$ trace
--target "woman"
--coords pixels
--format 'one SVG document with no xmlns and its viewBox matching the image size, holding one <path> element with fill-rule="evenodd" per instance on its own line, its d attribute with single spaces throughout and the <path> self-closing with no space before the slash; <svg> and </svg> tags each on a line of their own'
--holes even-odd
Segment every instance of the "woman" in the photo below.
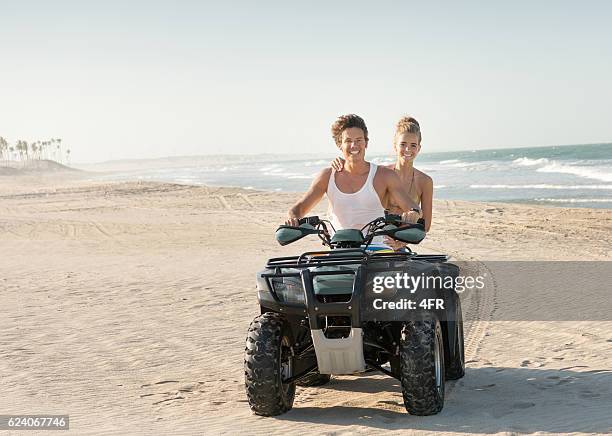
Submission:
<svg viewBox="0 0 612 436">
<path fill-rule="evenodd" d="M 425 222 L 425 230 L 430 231 L 432 216 L 433 181 L 428 175 L 413 167 L 414 160 L 420 151 L 422 138 L 419 123 L 412 117 L 401 117 L 396 126 L 393 145 L 397 159 L 396 163 L 387 166 L 394 169 L 402 181 L 409 195 L 421 207 L 421 216 Z M 392 198 L 386 196 L 383 200 L 383 206 L 391 212 L 401 214 L 402 210 L 393 202 Z M 332 163 L 332 167 L 337 171 L 342 171 L 344 160 L 338 156 Z M 387 238 L 386 243 L 396 249 L 404 247 L 404 243 Z"/>
</svg>

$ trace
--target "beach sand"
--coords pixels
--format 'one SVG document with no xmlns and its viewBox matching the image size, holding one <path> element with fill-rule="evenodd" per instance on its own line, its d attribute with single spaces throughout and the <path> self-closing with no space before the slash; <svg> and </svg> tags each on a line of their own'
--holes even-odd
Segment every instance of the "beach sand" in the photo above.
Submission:
<svg viewBox="0 0 612 436">
<path fill-rule="evenodd" d="M 409 430 L 417 434 L 572 433 L 606 433 L 612 431 L 612 322 L 489 322 L 497 303 L 494 293 L 465 308 L 483 320 L 466 324 L 467 375 L 457 382 L 448 382 L 445 409 L 437 416 L 417 417 L 405 413 L 397 380 L 373 373 L 365 377 L 335 377 L 327 387 L 298 389 L 293 410 L 279 417 L 265 418 L 251 414 L 244 394 L 243 351 L 248 324 L 258 313 L 254 277 L 267 258 L 321 247 L 314 238 L 281 248 L 274 240 L 274 231 L 298 194 L 259 192 L 234 188 L 214 188 L 155 183 L 105 183 L 55 177 L 0 177 L 0 307 L 0 409 L 3 414 L 69 414 L 72 434 L 405 434 Z M 572 209 L 436 200 L 432 230 L 417 252 L 447 252 L 459 259 L 496 260 L 612 260 L 612 210 Z M 323 201 L 316 211 L 321 213 L 327 205 Z"/>
</svg>

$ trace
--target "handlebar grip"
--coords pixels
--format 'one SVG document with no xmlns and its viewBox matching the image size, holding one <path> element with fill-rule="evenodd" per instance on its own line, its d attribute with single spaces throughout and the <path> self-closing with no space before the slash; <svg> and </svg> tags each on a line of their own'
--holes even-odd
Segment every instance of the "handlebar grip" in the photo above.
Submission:
<svg viewBox="0 0 612 436">
<path fill-rule="evenodd" d="M 312 216 L 308 217 L 305 217 L 298 220 L 298 225 L 305 224 L 305 223 L 309 224 L 313 226 L 317 226 L 320 222 L 320 220 L 318 216 Z"/>
<path fill-rule="evenodd" d="M 400 222 L 403 220 L 402 219 L 401 215 L 393 214 L 391 213 L 387 210 L 384 211 L 385 215 L 384 217 L 386 222 L 391 224 Z"/>
</svg>

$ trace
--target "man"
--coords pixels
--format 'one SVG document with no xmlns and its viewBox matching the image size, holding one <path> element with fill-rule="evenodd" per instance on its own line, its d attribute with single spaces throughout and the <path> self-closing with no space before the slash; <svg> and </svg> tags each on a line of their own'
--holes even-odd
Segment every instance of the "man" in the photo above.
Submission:
<svg viewBox="0 0 612 436">
<path fill-rule="evenodd" d="M 332 135 L 345 160 L 343 171 L 338 173 L 331 168 L 325 168 L 318 173 L 309 189 L 304 195 L 288 212 L 287 225 L 297 226 L 299 219 L 303 217 L 327 194 L 329 200 L 331 221 L 336 229 L 360 229 L 366 224 L 376 218 L 384 215 L 383 199 L 388 194 L 404 212 L 403 217 L 405 221 L 414 222 L 419 216 L 418 207 L 402 188 L 399 176 L 391 169 L 376 165 L 365 160 L 365 153 L 368 143 L 368 131 L 364 120 L 356 115 L 350 114 L 339 117 L 332 126 Z"/>
</svg>

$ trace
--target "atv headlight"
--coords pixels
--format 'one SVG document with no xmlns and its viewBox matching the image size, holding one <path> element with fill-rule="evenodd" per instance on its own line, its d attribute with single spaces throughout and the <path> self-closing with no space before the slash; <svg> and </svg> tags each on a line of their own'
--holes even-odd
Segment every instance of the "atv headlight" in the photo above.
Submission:
<svg viewBox="0 0 612 436">
<path fill-rule="evenodd" d="M 263 276 L 262 278 L 262 273 L 258 273 L 256 277 L 257 288 L 258 292 L 258 301 L 263 302 L 274 303 L 275 301 L 272 295 L 271 291 L 268 286 L 267 281 Z"/>
<path fill-rule="evenodd" d="M 280 277 L 278 278 L 272 278 L 271 281 L 273 288 L 278 298 L 281 302 L 297 304 L 305 304 L 305 297 L 301 279 L 300 277 Z"/>
</svg>

